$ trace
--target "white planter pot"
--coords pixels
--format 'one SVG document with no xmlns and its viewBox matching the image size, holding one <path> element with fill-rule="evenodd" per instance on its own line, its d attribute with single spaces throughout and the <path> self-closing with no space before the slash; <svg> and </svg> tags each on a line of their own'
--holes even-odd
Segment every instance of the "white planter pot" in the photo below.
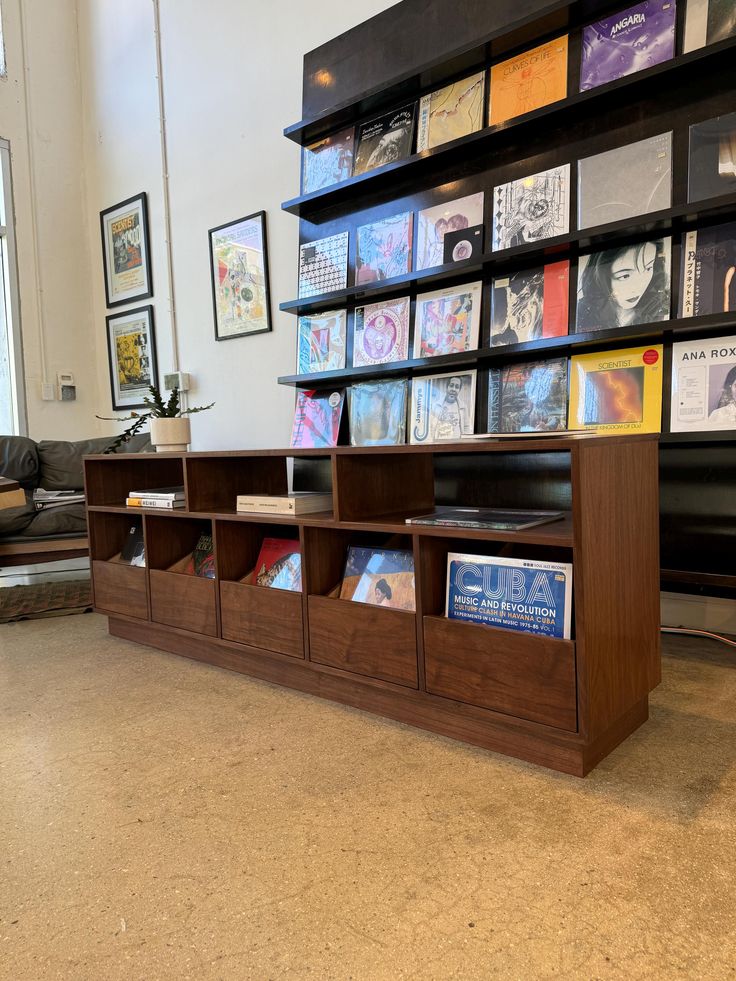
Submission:
<svg viewBox="0 0 736 981">
<path fill-rule="evenodd" d="M 151 441 L 157 452 L 177 452 L 186 451 L 191 440 L 191 431 L 190 420 L 187 416 L 177 418 L 151 418 L 150 423 L 150 429 Z"/>
</svg>

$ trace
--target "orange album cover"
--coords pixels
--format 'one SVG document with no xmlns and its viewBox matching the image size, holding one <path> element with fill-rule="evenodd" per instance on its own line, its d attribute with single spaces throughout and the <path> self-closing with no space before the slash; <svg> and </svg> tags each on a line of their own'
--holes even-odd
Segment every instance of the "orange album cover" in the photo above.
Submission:
<svg viewBox="0 0 736 981">
<path fill-rule="evenodd" d="M 564 35 L 491 67 L 490 101 L 490 125 L 495 125 L 565 98 L 567 94 L 568 52 L 568 36 Z"/>
</svg>

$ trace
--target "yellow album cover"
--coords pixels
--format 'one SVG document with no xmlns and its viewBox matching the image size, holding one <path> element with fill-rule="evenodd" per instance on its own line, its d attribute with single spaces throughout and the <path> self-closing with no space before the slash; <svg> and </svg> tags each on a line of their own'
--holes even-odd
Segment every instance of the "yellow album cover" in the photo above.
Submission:
<svg viewBox="0 0 736 981">
<path fill-rule="evenodd" d="M 495 125 L 565 98 L 567 94 L 568 50 L 568 36 L 564 35 L 496 65 L 491 68 L 490 98 L 490 125 Z"/>
<path fill-rule="evenodd" d="M 661 431 L 662 381 L 662 344 L 643 347 L 609 351 L 573 356 L 571 360 L 568 426 L 570 430 L 590 429 L 606 433 L 624 432 L 653 433 Z"/>
</svg>

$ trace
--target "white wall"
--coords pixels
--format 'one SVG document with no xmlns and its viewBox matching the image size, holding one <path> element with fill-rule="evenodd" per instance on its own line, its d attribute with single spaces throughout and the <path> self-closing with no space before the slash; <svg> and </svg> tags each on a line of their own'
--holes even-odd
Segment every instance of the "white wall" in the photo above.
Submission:
<svg viewBox="0 0 736 981">
<path fill-rule="evenodd" d="M 193 417 L 193 450 L 288 445 L 295 393 L 275 383 L 278 375 L 294 372 L 296 318 L 278 311 L 278 304 L 296 294 L 298 219 L 280 211 L 280 202 L 299 193 L 299 147 L 282 137 L 283 128 L 301 117 L 302 54 L 391 5 L 395 0 L 367 0 L 358 7 L 339 0 L 322 0 L 307 7 L 296 0 L 262 3 L 251 0 L 220 0 L 214 5 L 195 0 L 161 0 L 164 78 L 168 135 L 174 281 L 181 369 L 192 372 L 196 381 L 189 404 L 217 402 L 213 411 Z M 89 241 L 95 270 L 92 293 L 96 331 L 104 336 L 104 296 L 100 271 L 98 211 L 144 189 L 149 193 L 155 309 L 160 375 L 173 364 L 166 270 L 152 0 L 78 0 Z M 219 343 L 214 342 L 207 229 L 261 209 L 267 212 L 273 332 Z M 110 410 L 106 360 L 100 346 L 97 365 L 101 412 Z"/>
</svg>

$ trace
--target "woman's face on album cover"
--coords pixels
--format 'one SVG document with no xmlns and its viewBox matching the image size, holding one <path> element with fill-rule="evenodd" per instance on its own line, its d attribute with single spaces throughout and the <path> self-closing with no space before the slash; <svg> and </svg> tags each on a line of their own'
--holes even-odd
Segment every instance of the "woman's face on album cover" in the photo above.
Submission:
<svg viewBox="0 0 736 981">
<path fill-rule="evenodd" d="M 652 280 L 656 255 L 656 246 L 652 243 L 647 243 L 642 247 L 633 247 L 622 252 L 614 261 L 611 266 L 611 294 L 614 301 L 620 308 L 630 310 L 637 306 Z"/>
</svg>

